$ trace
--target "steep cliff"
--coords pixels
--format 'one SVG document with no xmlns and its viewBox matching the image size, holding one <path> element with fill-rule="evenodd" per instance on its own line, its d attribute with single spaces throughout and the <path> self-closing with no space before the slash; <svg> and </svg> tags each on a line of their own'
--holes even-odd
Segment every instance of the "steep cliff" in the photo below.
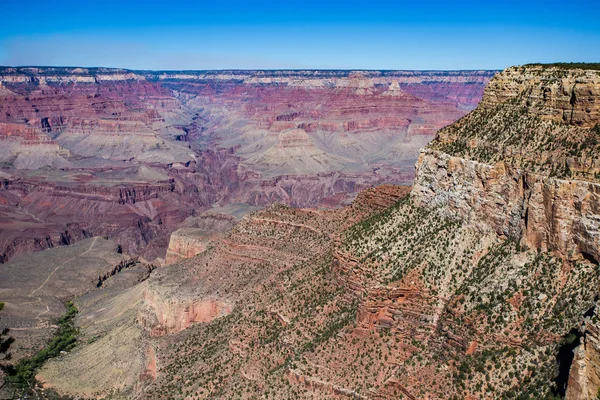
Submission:
<svg viewBox="0 0 600 400">
<path fill-rule="evenodd" d="M 597 263 L 599 259 L 600 222 L 598 212 L 600 187 L 596 182 L 600 132 L 598 105 L 600 101 L 600 73 L 595 70 L 569 69 L 558 67 L 528 66 L 510 68 L 497 76 L 490 82 L 480 106 L 473 112 L 455 124 L 440 131 L 437 137 L 419 157 L 413 195 L 416 203 L 422 205 L 443 205 L 449 213 L 455 213 L 461 217 L 485 222 L 498 233 L 507 237 L 516 237 L 526 246 L 554 251 L 571 260 L 588 258 Z"/>
<path fill-rule="evenodd" d="M 562 271 L 571 270 L 582 264 L 597 268 L 600 258 L 600 204 L 598 178 L 598 140 L 600 136 L 600 73 L 596 68 L 533 65 L 510 68 L 492 79 L 478 108 L 455 124 L 441 130 L 434 141 L 420 154 L 412 197 L 415 204 L 424 207 L 439 207 L 446 216 L 457 217 L 472 224 L 481 232 L 495 232 L 502 240 L 517 241 L 519 248 L 547 252 L 563 260 Z M 575 351 L 566 388 L 566 396 L 570 399 L 595 399 L 598 392 L 597 338 L 596 327 L 588 316 L 583 327 L 583 342 Z M 569 303 L 568 307 L 579 307 L 581 313 L 593 305 L 592 298 L 598 294 L 597 279 L 590 281 L 584 273 L 575 284 L 589 294 L 567 298 L 572 303 L 584 300 L 583 306 Z M 572 314 L 569 325 L 563 325 L 562 335 L 567 335 L 569 329 L 576 330 L 579 325 Z M 558 380 L 558 393 L 564 394 L 565 389 Z M 521 304 L 524 298 L 522 292 L 514 301 Z M 544 293 L 543 301 L 549 298 Z"/>
<path fill-rule="evenodd" d="M 233 216 L 224 214 L 212 214 L 208 213 L 197 217 L 190 217 L 185 220 L 180 228 L 171 234 L 165 260 L 165 264 L 171 264 L 197 255 L 206 250 L 211 239 L 215 239 L 216 235 L 221 232 L 231 229 L 235 224 L 236 220 Z"/>
<path fill-rule="evenodd" d="M 502 161 L 529 171 L 560 178 L 598 182 L 598 163 L 600 127 L 600 75 L 596 69 L 586 70 L 539 66 L 512 67 L 494 77 L 485 92 L 480 107 L 456 123 L 441 130 L 429 147 L 455 156 L 490 164 Z"/>
<path fill-rule="evenodd" d="M 600 389 L 600 334 L 597 314 L 593 313 L 592 315 L 587 317 L 581 329 L 583 333 L 580 345 L 575 348 L 572 363 L 570 367 L 565 398 L 569 400 L 590 399 L 597 399 Z"/>
</svg>

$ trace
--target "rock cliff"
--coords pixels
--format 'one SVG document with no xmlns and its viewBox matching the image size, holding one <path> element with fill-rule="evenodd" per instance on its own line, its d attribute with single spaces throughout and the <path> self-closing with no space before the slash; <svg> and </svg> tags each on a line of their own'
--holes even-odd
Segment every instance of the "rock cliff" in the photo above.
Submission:
<svg viewBox="0 0 600 400">
<path fill-rule="evenodd" d="M 171 234 L 165 262 L 165 264 L 171 264 L 197 255 L 206 250 L 211 239 L 214 239 L 218 233 L 228 230 L 234 226 L 236 221 L 233 216 L 224 214 L 205 214 L 198 217 L 189 217 L 183 222 L 183 226 Z"/>
<path fill-rule="evenodd" d="M 530 172 L 522 168 L 501 162 L 492 165 L 457 157 L 431 150 L 425 150 L 420 156 L 417 166 L 418 172 L 412 194 L 416 204 L 422 206 L 443 206 L 448 213 L 477 223 L 482 222 L 488 227 L 504 237 L 518 238 L 524 246 L 556 252 L 570 260 L 580 260 L 587 258 L 596 263 L 600 260 L 599 245 L 600 241 L 599 197 L 600 185 L 592 182 L 554 178 Z"/>
<path fill-rule="evenodd" d="M 514 100 L 527 107 L 529 114 L 539 116 L 543 120 L 550 120 L 556 122 L 589 127 L 596 125 L 600 119 L 600 106 L 598 102 L 600 95 L 600 75 L 597 70 L 589 69 L 570 69 L 558 66 L 534 65 L 528 65 L 519 67 L 511 67 L 504 71 L 489 83 L 480 105 L 482 109 L 492 109 L 510 100 Z"/>
<path fill-rule="evenodd" d="M 574 357 L 570 368 L 565 399 L 570 400 L 589 399 L 593 399 L 597 398 L 600 388 L 600 340 L 597 319 L 597 315 L 593 314 L 592 319 L 586 320 L 582 329 L 583 333 L 582 342 L 574 351 Z"/>
<path fill-rule="evenodd" d="M 456 124 L 440 131 L 437 138 L 419 157 L 413 197 L 418 205 L 443 205 L 447 211 L 463 218 L 483 221 L 496 232 L 507 237 L 516 237 L 526 246 L 554 251 L 571 260 L 587 258 L 596 263 L 600 260 L 598 251 L 599 241 L 598 192 L 600 188 L 596 182 L 596 147 L 600 118 L 597 108 L 600 84 L 598 71 L 535 66 L 512 67 L 498 75 L 490 82 L 479 108 Z M 506 116 L 516 109 L 518 114 L 512 120 Z"/>
<path fill-rule="evenodd" d="M 600 91 L 600 74 L 596 69 L 574 68 L 559 66 L 532 65 L 510 68 L 495 77 L 488 85 L 479 108 L 453 125 L 441 130 L 434 141 L 419 155 L 415 183 L 411 195 L 415 204 L 422 207 L 439 207 L 445 215 L 468 221 L 481 232 L 493 232 L 503 238 L 517 241 L 520 247 L 550 252 L 572 265 L 588 264 L 597 268 L 600 258 L 600 211 L 597 158 L 600 117 L 598 106 Z M 566 396 L 570 399 L 595 399 L 598 393 L 597 328 L 588 316 L 583 327 L 583 342 L 575 351 L 566 388 Z M 596 295 L 599 289 L 585 280 L 577 284 Z M 577 329 L 572 321 L 570 329 Z"/>
</svg>

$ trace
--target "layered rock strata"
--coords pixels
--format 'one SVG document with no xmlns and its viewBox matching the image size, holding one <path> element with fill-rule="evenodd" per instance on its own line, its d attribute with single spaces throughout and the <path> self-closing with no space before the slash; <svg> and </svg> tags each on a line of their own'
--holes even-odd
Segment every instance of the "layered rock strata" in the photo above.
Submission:
<svg viewBox="0 0 600 400">
<path fill-rule="evenodd" d="M 569 400 L 590 399 L 596 398 L 600 389 L 600 340 L 596 314 L 594 314 L 594 321 L 586 321 L 583 330 L 582 342 L 574 351 L 574 357 L 570 369 L 565 399 Z"/>
<path fill-rule="evenodd" d="M 419 157 L 414 188 L 411 195 L 415 203 L 422 207 L 439 207 L 446 215 L 469 221 L 481 231 L 492 231 L 502 237 L 518 241 L 521 247 L 550 252 L 569 262 L 563 269 L 585 264 L 597 267 L 600 259 L 600 206 L 597 157 L 600 116 L 598 107 L 600 92 L 600 74 L 596 69 L 574 68 L 559 66 L 532 65 L 523 67 L 512 67 L 492 79 L 477 110 L 454 125 L 440 131 L 437 137 Z M 598 370 L 597 330 L 594 312 L 592 319 L 588 316 L 583 326 L 582 344 L 576 348 L 566 387 L 566 399 L 595 399 L 599 389 Z M 585 280 L 577 284 L 590 290 L 597 298 L 598 288 Z M 523 300 L 514 297 L 516 305 Z"/>
<path fill-rule="evenodd" d="M 256 208 L 279 202 L 298 207 L 322 205 L 333 207 L 348 203 L 359 191 L 381 183 L 405 183 L 411 181 L 418 148 L 429 142 L 437 129 L 458 119 L 478 103 L 484 86 L 495 71 L 418 72 L 408 71 L 207 71 L 157 72 L 99 68 L 80 68 L 0 67 L 0 225 L 0 261 L 6 262 L 16 255 L 73 242 L 92 235 L 108 236 L 120 242 L 125 250 L 150 260 L 164 259 L 170 236 L 185 219 L 213 207 L 242 202 Z M 105 214 L 119 216 L 105 221 Z M 69 240 L 60 239 L 68 231 Z M 50 213 L 47 204 L 56 205 Z"/>
<path fill-rule="evenodd" d="M 591 182 L 551 178 L 500 162 L 492 165 L 469 160 L 426 149 L 421 155 L 417 164 L 418 172 L 412 193 L 415 203 L 421 206 L 440 206 L 445 208 L 449 214 L 475 222 L 484 222 L 486 226 L 505 237 L 517 237 L 526 246 L 557 252 L 566 258 L 572 260 L 590 259 L 597 263 L 600 258 L 600 232 L 599 201 L 600 185 Z"/>
</svg>

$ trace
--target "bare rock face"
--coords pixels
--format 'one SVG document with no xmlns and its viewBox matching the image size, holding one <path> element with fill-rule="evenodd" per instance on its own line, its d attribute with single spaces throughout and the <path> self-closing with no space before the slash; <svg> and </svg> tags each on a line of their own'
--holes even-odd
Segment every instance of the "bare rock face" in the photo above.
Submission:
<svg viewBox="0 0 600 400">
<path fill-rule="evenodd" d="M 410 336 L 419 341 L 426 340 L 432 333 L 434 327 L 435 315 L 439 313 L 436 306 L 436 301 L 427 292 L 419 288 L 401 285 L 403 286 L 377 286 L 369 290 L 357 313 L 357 324 L 361 329 L 372 330 L 380 330 L 389 329 L 399 336 Z"/>
<path fill-rule="evenodd" d="M 209 322 L 214 319 L 231 313 L 233 306 L 232 304 L 216 299 L 189 299 L 188 301 L 178 296 L 178 300 L 172 300 L 172 296 L 160 291 L 149 288 L 145 293 L 144 299 L 146 307 L 150 307 L 150 312 L 149 316 L 155 318 L 154 322 L 147 320 L 148 314 L 141 314 L 138 318 L 138 324 L 150 329 L 150 335 L 155 336 L 160 336 L 177 333 L 189 327 L 192 323 Z"/>
<path fill-rule="evenodd" d="M 448 213 L 482 223 L 501 235 L 520 239 L 525 246 L 554 251 L 571 260 L 588 258 L 596 263 L 600 260 L 599 247 L 600 243 L 599 190 L 595 161 L 597 132 L 600 115 L 596 109 L 600 78 L 598 71 L 539 66 L 511 67 L 495 77 L 487 88 L 482 102 L 478 109 L 454 125 L 440 131 L 437 137 L 419 158 L 413 196 L 417 204 L 425 206 L 443 205 Z M 578 145 L 571 144 L 562 137 L 567 137 Z M 510 126 L 509 114 L 514 116 Z M 576 145 L 579 150 L 571 150 Z"/>
<path fill-rule="evenodd" d="M 225 231 L 233 227 L 236 221 L 233 216 L 224 214 L 205 214 L 199 217 L 189 217 L 183 222 L 183 226 L 171 234 L 165 262 L 165 264 L 171 264 L 178 261 L 195 256 L 205 251 L 210 240 L 215 238 L 218 233 Z"/>
<path fill-rule="evenodd" d="M 576 69 L 557 67 L 526 66 L 510 68 L 497 75 L 486 90 L 481 106 L 456 123 L 441 129 L 429 147 L 454 156 L 490 164 L 502 162 L 524 170 L 546 176 L 574 180 L 598 182 L 600 175 L 600 164 L 598 156 L 600 152 L 600 117 L 598 113 L 598 84 L 600 72 L 594 69 Z"/>
<path fill-rule="evenodd" d="M 180 260 L 192 257 L 205 251 L 207 247 L 208 236 L 205 231 L 199 229 L 187 228 L 180 228 L 171 234 L 165 260 L 165 264 L 171 264 Z"/>
<path fill-rule="evenodd" d="M 583 126 L 593 126 L 600 121 L 600 75 L 597 71 L 580 69 L 572 70 L 559 67 L 534 66 L 512 67 L 507 69 L 490 81 L 481 103 L 481 107 L 487 109 L 510 100 L 515 100 L 521 104 L 526 104 L 531 112 L 545 120 Z"/>
<path fill-rule="evenodd" d="M 600 388 L 600 332 L 596 321 L 590 321 L 585 322 L 584 329 L 583 341 L 574 351 L 574 358 L 571 366 L 565 399 L 570 400 L 579 400 L 596 399 Z M 595 313 L 593 319 L 597 318 Z"/>
<path fill-rule="evenodd" d="M 595 183 L 549 178 L 501 163 L 490 165 L 433 151 L 426 150 L 421 155 L 417 164 L 418 173 L 412 194 L 416 204 L 423 206 L 443 206 L 449 215 L 454 215 L 475 222 L 483 222 L 501 236 L 522 238 L 523 245 L 558 252 L 568 259 L 575 260 L 591 257 L 596 263 L 600 258 L 600 220 L 598 211 L 600 186 Z"/>
<path fill-rule="evenodd" d="M 395 97 L 404 96 L 407 94 L 400 88 L 398 81 L 392 81 L 387 91 L 385 91 L 380 95 L 385 96 L 391 96 Z"/>
</svg>

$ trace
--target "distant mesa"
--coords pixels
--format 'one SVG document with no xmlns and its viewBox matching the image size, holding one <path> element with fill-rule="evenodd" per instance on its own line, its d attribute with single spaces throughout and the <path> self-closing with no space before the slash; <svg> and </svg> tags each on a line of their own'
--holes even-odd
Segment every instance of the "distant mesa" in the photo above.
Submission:
<svg viewBox="0 0 600 400">
<path fill-rule="evenodd" d="M 373 81 L 365 76 L 359 72 L 350 74 L 347 78 L 342 78 L 337 82 L 336 87 L 350 90 L 350 92 L 356 95 L 370 95 L 374 93 L 374 85 Z"/>
</svg>

